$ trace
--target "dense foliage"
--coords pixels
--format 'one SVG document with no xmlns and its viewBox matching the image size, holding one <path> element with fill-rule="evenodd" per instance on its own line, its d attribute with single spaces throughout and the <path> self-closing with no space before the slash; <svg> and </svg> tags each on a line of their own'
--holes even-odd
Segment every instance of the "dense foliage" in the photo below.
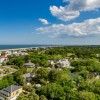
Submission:
<svg viewBox="0 0 100 100">
<path fill-rule="evenodd" d="M 40 48 L 37 50 L 29 50 L 27 51 L 29 55 L 27 56 L 22 56 L 18 57 L 14 56 L 15 57 L 9 57 L 8 65 L 14 65 L 14 69 L 15 67 L 18 71 L 12 74 L 6 76 L 1 80 L 0 81 L 0 89 L 2 89 L 12 84 L 16 84 L 24 86 L 23 87 L 23 89 L 28 93 L 24 93 L 24 92 L 16 99 L 19 100 L 100 100 L 100 46 L 69 46 L 67 47 L 60 47 L 44 48 Z M 48 60 L 53 60 L 62 59 L 65 58 L 69 60 L 74 69 L 60 68 L 60 69 L 53 66 L 48 63 Z M 36 76 L 32 78 L 31 83 L 32 84 L 31 86 L 27 86 L 25 83 L 25 79 L 23 76 L 23 74 L 30 72 L 34 74 Z M 35 64 L 36 66 L 37 67 L 32 70 L 30 70 L 26 68 L 24 68 L 24 63 L 28 61 L 29 60 Z M 40 87 L 36 87 L 36 84 L 40 84 L 41 85 Z"/>
</svg>

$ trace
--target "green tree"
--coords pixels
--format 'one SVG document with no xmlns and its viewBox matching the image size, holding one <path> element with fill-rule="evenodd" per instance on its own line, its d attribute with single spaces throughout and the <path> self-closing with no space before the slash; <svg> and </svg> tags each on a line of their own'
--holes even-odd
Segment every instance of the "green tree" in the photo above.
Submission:
<svg viewBox="0 0 100 100">
<path fill-rule="evenodd" d="M 39 100 L 39 96 L 33 91 L 31 91 L 31 92 L 28 96 L 29 100 Z"/>
<path fill-rule="evenodd" d="M 80 100 L 97 100 L 96 95 L 92 92 L 83 91 L 79 92 L 79 94 Z"/>
<path fill-rule="evenodd" d="M 17 97 L 17 99 L 15 100 L 29 100 L 28 96 L 22 93 Z"/>
<path fill-rule="evenodd" d="M 41 95 L 39 100 L 47 100 L 47 98 L 43 95 Z"/>
<path fill-rule="evenodd" d="M 48 77 L 48 73 L 49 73 L 47 68 L 41 68 L 36 71 L 37 78 L 38 78 L 42 79 L 40 78 L 44 79 L 43 78 L 47 79 Z"/>
<path fill-rule="evenodd" d="M 87 70 L 84 70 L 78 73 L 82 76 L 82 77 L 86 79 L 87 77 L 88 79 L 89 73 Z"/>
<path fill-rule="evenodd" d="M 65 93 L 63 89 L 64 88 L 59 85 L 60 84 L 53 83 L 51 83 L 47 85 L 42 87 L 40 91 L 41 96 L 42 95 L 45 95 L 48 99 L 59 100 L 65 100 L 65 96 L 66 97 Z"/>
<path fill-rule="evenodd" d="M 61 70 L 51 70 L 49 73 L 48 77 L 49 77 L 50 82 L 54 82 L 60 79 L 62 76 L 64 72 Z"/>
</svg>

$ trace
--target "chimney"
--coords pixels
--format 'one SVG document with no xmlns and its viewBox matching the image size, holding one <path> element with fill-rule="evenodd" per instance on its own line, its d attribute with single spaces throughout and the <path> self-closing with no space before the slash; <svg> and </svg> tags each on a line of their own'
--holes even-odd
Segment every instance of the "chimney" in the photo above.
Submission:
<svg viewBox="0 0 100 100">
<path fill-rule="evenodd" d="M 12 84 L 11 86 L 11 94 L 12 92 Z"/>
</svg>

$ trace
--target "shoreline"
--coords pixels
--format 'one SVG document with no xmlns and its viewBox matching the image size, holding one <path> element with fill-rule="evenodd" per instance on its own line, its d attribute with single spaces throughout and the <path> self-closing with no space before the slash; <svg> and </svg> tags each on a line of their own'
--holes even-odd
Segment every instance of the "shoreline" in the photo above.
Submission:
<svg viewBox="0 0 100 100">
<path fill-rule="evenodd" d="M 24 49 L 25 50 L 30 48 L 16 48 L 14 49 L 0 49 L 0 51 L 11 51 Z"/>
<path fill-rule="evenodd" d="M 0 49 L 0 52 L 5 51 L 10 51 L 23 50 L 34 49 L 38 48 L 42 48 L 55 47 L 62 47 L 60 46 L 39 46 L 35 47 L 28 47 L 22 48 L 18 48 L 6 49 Z"/>
<path fill-rule="evenodd" d="M 8 51 L 21 50 L 26 50 L 30 49 L 43 48 L 54 47 L 58 47 L 71 46 L 100 46 L 100 45 L 32 45 L 34 46 L 26 47 L 17 47 L 19 48 L 15 47 L 10 47 L 8 48 L 0 49 L 0 52 L 4 51 Z M 0 46 L 2 46 L 1 44 Z M 6 45 L 5 44 L 5 46 L 6 46 Z M 8 45 L 7 44 L 7 46 L 8 46 Z M 10 46 L 11 46 L 11 45 L 10 44 Z M 22 46 L 23 46 L 23 45 L 22 44 Z"/>
</svg>

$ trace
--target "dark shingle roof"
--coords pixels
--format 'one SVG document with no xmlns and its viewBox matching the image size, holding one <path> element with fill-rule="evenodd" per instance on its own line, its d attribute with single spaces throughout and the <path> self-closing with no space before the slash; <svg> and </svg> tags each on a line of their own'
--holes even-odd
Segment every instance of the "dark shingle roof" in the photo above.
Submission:
<svg viewBox="0 0 100 100">
<path fill-rule="evenodd" d="M 8 86 L 8 87 L 3 89 L 3 91 L 5 91 L 9 93 L 11 93 L 21 88 L 21 86 L 11 85 L 12 86 Z"/>
<path fill-rule="evenodd" d="M 3 96 L 3 94 L 7 96 L 7 97 L 10 96 L 10 93 L 7 92 L 3 90 L 0 90 L 0 96 Z"/>
</svg>

